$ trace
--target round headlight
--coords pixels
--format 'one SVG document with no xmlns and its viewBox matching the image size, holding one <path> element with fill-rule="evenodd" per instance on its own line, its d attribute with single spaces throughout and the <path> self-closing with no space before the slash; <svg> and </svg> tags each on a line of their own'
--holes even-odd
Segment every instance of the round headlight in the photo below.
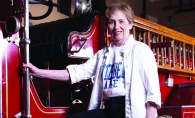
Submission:
<svg viewBox="0 0 195 118">
<path fill-rule="evenodd" d="M 87 12 L 88 6 L 87 1 L 85 0 L 71 0 L 71 4 L 70 11 L 71 16 L 77 15 L 80 14 Z"/>
<path fill-rule="evenodd" d="M 21 26 L 20 22 L 18 18 L 14 16 L 11 16 L 11 17 L 7 19 L 5 26 L 5 29 L 8 34 L 12 35 L 18 32 Z"/>
</svg>

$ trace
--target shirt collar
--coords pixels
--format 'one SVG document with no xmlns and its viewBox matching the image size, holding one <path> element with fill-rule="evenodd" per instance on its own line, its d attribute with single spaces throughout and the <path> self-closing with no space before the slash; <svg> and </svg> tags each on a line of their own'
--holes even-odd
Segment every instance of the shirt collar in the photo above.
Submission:
<svg viewBox="0 0 195 118">
<path fill-rule="evenodd" d="M 126 50 L 133 45 L 133 43 L 135 40 L 132 34 L 130 34 L 128 39 L 123 46 L 123 49 L 120 51 L 124 53 L 124 54 L 129 52 L 129 50 Z M 107 50 L 105 54 L 105 57 L 107 57 L 109 52 L 110 52 L 112 47 L 114 44 L 113 42 L 111 43 L 110 44 L 107 48 Z"/>
</svg>

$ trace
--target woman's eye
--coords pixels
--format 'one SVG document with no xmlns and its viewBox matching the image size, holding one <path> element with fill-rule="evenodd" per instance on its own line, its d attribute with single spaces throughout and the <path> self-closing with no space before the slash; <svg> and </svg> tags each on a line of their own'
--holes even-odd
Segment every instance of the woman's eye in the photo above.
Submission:
<svg viewBox="0 0 195 118">
<path fill-rule="evenodd" d="M 109 24 L 113 24 L 113 21 L 109 21 Z"/>
<path fill-rule="evenodd" d="M 120 21 L 118 22 L 123 23 L 125 21 Z"/>
</svg>

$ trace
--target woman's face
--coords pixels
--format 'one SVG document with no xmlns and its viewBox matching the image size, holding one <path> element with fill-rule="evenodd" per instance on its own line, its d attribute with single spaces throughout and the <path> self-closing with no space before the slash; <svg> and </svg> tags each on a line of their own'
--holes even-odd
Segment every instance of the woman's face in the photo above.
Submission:
<svg viewBox="0 0 195 118">
<path fill-rule="evenodd" d="M 128 23 L 130 22 L 128 21 L 125 14 L 120 10 L 117 10 L 115 11 L 109 16 L 108 21 L 108 30 L 110 31 L 112 38 L 116 45 L 117 43 L 120 44 L 124 44 L 124 42 L 128 39 L 129 35 L 130 28 L 131 30 L 132 28 L 132 23 Z"/>
</svg>

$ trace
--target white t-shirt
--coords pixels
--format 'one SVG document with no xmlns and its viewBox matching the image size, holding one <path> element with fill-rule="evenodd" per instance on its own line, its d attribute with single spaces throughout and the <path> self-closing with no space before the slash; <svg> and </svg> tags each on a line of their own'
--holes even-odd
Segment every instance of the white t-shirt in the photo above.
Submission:
<svg viewBox="0 0 195 118">
<path fill-rule="evenodd" d="M 124 77 L 125 75 L 124 71 L 123 56 L 123 46 L 118 47 L 114 45 L 113 45 L 112 49 L 113 49 L 110 54 L 110 59 L 107 60 L 105 64 L 104 63 L 102 70 L 103 68 L 103 75 L 102 73 L 103 81 L 103 97 L 105 100 L 109 98 L 109 97 L 124 96 L 125 96 L 125 87 L 124 85 L 125 81 Z"/>
</svg>

